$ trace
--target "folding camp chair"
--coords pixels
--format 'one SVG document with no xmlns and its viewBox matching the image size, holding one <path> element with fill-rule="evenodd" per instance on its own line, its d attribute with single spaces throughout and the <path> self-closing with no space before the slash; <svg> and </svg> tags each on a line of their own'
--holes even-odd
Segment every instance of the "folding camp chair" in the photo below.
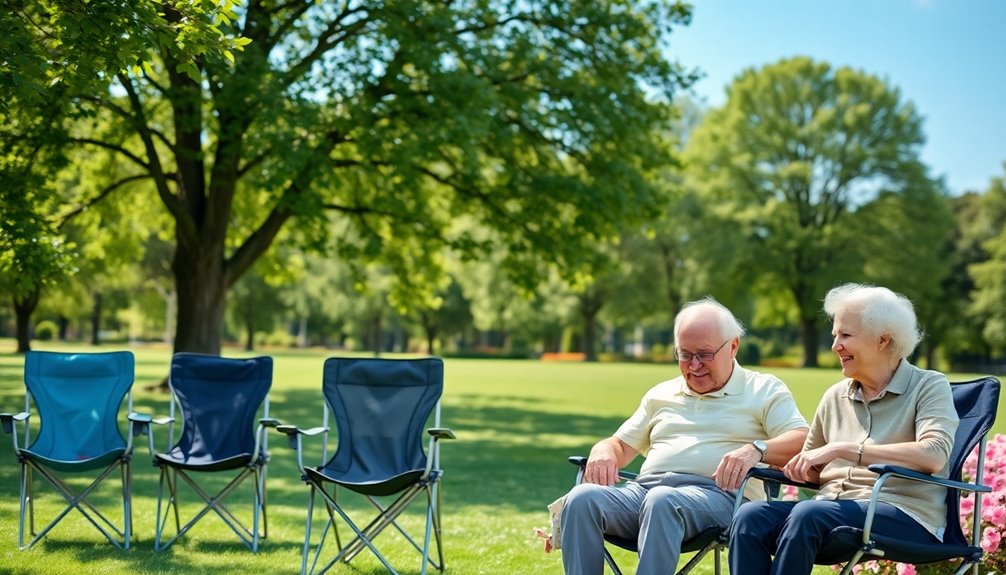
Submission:
<svg viewBox="0 0 1006 575">
<path fill-rule="evenodd" d="M 721 558 L 722 550 L 726 544 L 726 529 L 714 527 L 705 530 L 693 537 L 682 542 L 681 554 L 696 552 L 683 567 L 678 571 L 676 575 L 684 575 L 691 572 L 709 552 L 714 552 L 714 571 L 716 575 L 721 575 Z M 632 552 L 638 552 L 638 545 L 636 540 L 605 535 L 604 540 L 608 543 Z M 588 458 L 581 456 L 571 456 L 569 462 L 579 467 L 576 477 L 576 484 L 581 484 Z M 609 550 L 604 548 L 604 560 L 615 575 L 623 575 Z M 624 481 L 637 478 L 637 474 L 623 470 L 619 470 L 619 480 Z"/>
<path fill-rule="evenodd" d="M 177 353 L 173 356 L 169 380 L 172 396 L 168 418 L 154 419 L 154 423 L 169 425 L 169 449 L 163 453 L 156 453 L 152 436 L 149 442 L 155 465 L 160 468 L 156 521 L 155 550 L 160 551 L 169 547 L 210 511 L 215 512 L 249 549 L 256 553 L 260 539 L 267 538 L 266 473 L 268 458 L 266 430 L 280 423 L 269 417 L 269 392 L 272 381 L 272 359 L 268 357 L 237 359 L 189 353 Z M 224 502 L 248 476 L 253 478 L 253 505 L 250 528 L 230 511 Z M 205 505 L 182 526 L 179 517 L 178 478 L 182 478 Z M 198 479 L 209 481 L 220 472 L 231 478 L 216 495 L 211 495 Z M 175 442 L 174 428 L 176 403 L 182 419 L 181 434 Z M 165 541 L 165 528 L 170 514 L 174 515 L 175 535 Z M 262 417 L 255 421 L 261 407 Z"/>
<path fill-rule="evenodd" d="M 29 548 L 43 537 L 73 509 L 77 510 L 115 546 L 128 549 L 131 541 L 131 461 L 134 435 L 145 432 L 144 416 L 133 414 L 131 388 L 134 381 L 134 356 L 128 351 L 97 353 L 64 353 L 29 351 L 25 358 L 24 378 L 26 386 L 25 411 L 17 414 L 0 414 L 3 430 L 12 435 L 14 450 L 21 465 L 18 548 Z M 100 483 L 117 469 L 121 471 L 123 514 L 121 528 L 86 499 L 97 491 Z M 36 532 L 34 506 L 35 501 L 34 474 L 41 475 L 69 504 L 40 531 Z M 63 479 L 65 474 L 89 473 L 93 480 L 83 489 L 78 491 Z M 124 397 L 127 401 L 129 431 L 125 440 L 116 421 Z M 32 401 L 40 421 L 37 436 L 32 440 L 29 424 Z M 17 427 L 18 422 L 23 424 L 23 442 L 19 442 Z M 26 518 L 31 539 L 24 542 Z"/>
<path fill-rule="evenodd" d="M 960 420 L 950 458 L 949 479 L 944 479 L 898 466 L 878 464 L 867 466 L 878 475 L 863 526 L 840 526 L 826 536 L 814 562 L 821 565 L 845 564 L 842 575 L 850 574 L 858 562 L 873 559 L 882 559 L 911 564 L 923 564 L 959 558 L 963 561 L 954 574 L 962 575 L 970 569 L 974 575 L 978 575 L 978 565 L 984 555 L 980 545 L 981 497 L 993 489 L 982 484 L 986 436 L 995 421 L 1001 383 L 994 376 L 951 384 L 956 411 Z M 878 534 L 871 531 L 875 506 L 883 498 L 882 491 L 887 480 L 892 477 L 947 486 L 947 523 L 942 543 L 921 545 L 899 539 L 896 534 Z M 962 492 L 976 492 L 971 541 L 967 540 L 961 528 L 959 506 Z M 813 489 L 818 486 L 789 481 L 779 470 L 755 469 L 747 476 Z M 979 448 L 977 471 L 973 483 L 961 482 L 964 463 L 977 444 Z"/>
<path fill-rule="evenodd" d="M 439 482 L 443 473 L 439 466 L 439 440 L 455 438 L 450 429 L 440 427 L 440 399 L 443 388 L 443 362 L 437 358 L 412 359 L 330 358 L 324 363 L 322 427 L 304 430 L 291 426 L 279 426 L 278 430 L 288 435 L 291 448 L 295 448 L 303 480 L 310 486 L 301 573 L 323 573 L 340 560 L 347 564 L 366 546 L 393 575 L 398 573 L 373 544 L 387 526 L 394 526 L 422 556 L 422 574 L 426 574 L 429 565 L 442 572 L 444 568 L 441 533 Z M 377 516 L 361 530 L 337 501 L 336 491 L 339 486 L 360 494 L 377 509 Z M 426 493 L 426 529 L 421 548 L 396 521 L 420 493 Z M 308 570 L 315 493 L 322 495 L 328 516 Z M 302 437 L 323 435 L 322 466 L 304 467 Z M 330 529 L 334 534 L 338 550 L 333 559 L 318 569 L 318 563 Z M 333 457 L 328 459 L 329 408 L 337 426 L 338 446 Z M 343 547 L 334 513 L 338 515 L 356 535 Z M 430 436 L 427 452 L 423 451 L 423 430 L 432 413 L 432 426 L 425 431 Z M 438 561 L 430 557 L 430 534 L 435 538 Z M 395 496 L 386 506 L 378 497 Z"/>
</svg>

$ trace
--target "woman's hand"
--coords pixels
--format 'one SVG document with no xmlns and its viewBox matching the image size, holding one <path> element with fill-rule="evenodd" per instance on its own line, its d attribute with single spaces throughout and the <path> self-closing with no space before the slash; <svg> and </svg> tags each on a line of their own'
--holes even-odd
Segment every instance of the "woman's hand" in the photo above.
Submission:
<svg viewBox="0 0 1006 575">
<path fill-rule="evenodd" d="M 839 458 L 844 458 L 855 463 L 855 455 L 858 449 L 858 444 L 851 442 L 835 442 L 813 449 L 801 452 L 792 458 L 782 469 L 784 475 L 791 480 L 808 483 L 818 483 L 820 476 L 820 472 L 826 465 Z"/>
</svg>

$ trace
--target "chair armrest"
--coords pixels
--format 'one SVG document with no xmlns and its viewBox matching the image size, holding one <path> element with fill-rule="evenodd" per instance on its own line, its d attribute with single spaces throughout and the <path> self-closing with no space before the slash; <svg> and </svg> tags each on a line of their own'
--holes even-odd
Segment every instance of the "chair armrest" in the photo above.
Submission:
<svg viewBox="0 0 1006 575">
<path fill-rule="evenodd" d="M 132 412 L 127 415 L 132 435 L 133 436 L 145 435 L 149 433 L 150 425 L 152 423 L 153 419 L 151 415 L 137 412 Z"/>
<path fill-rule="evenodd" d="M 759 479 L 764 482 L 769 481 L 787 485 L 816 490 L 820 489 L 820 485 L 815 483 L 807 483 L 789 479 L 782 471 L 778 469 L 758 467 L 754 467 L 748 471 L 748 477 Z"/>
<path fill-rule="evenodd" d="M 279 420 L 274 418 L 260 418 L 258 423 L 264 427 L 271 428 L 278 428 L 283 423 Z"/>
<path fill-rule="evenodd" d="M 16 414 L 6 413 L 0 413 L 0 423 L 2 423 L 3 432 L 8 433 L 13 433 L 13 422 L 20 422 L 29 419 L 30 415 L 28 412 L 20 412 Z"/>
<path fill-rule="evenodd" d="M 428 434 L 437 439 L 456 439 L 455 433 L 449 428 L 429 428 L 427 431 Z"/>
<path fill-rule="evenodd" d="M 583 456 L 569 456 L 568 461 L 572 464 L 581 468 L 581 470 L 585 469 L 588 458 Z M 620 480 L 631 480 L 637 478 L 639 474 L 632 472 L 619 469 L 618 474 Z"/>
<path fill-rule="evenodd" d="M 292 425 L 279 424 L 274 428 L 279 432 L 289 436 L 303 435 L 308 436 L 312 436 L 317 435 L 328 430 L 328 427 L 317 427 L 306 429 L 302 429 Z"/>
<path fill-rule="evenodd" d="M 943 486 L 949 488 L 965 491 L 988 493 L 992 491 L 992 487 L 980 484 L 961 482 L 938 477 L 900 466 L 881 464 L 873 464 L 868 466 L 869 470 L 879 475 L 892 475 L 901 478 Z"/>
</svg>

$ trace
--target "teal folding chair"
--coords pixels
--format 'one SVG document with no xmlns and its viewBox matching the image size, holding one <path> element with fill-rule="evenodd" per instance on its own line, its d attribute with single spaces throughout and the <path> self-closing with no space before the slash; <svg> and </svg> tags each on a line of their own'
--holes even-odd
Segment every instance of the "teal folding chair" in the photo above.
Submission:
<svg viewBox="0 0 1006 575">
<path fill-rule="evenodd" d="M 117 547 L 128 549 L 132 536 L 131 483 L 131 461 L 134 436 L 146 432 L 145 416 L 133 414 L 131 388 L 134 381 L 134 356 L 128 351 L 100 353 L 64 353 L 29 351 L 25 358 L 24 380 L 26 385 L 25 410 L 19 414 L 1 413 L 0 418 L 4 432 L 11 434 L 15 453 L 21 465 L 18 548 L 28 549 L 46 535 L 73 510 L 77 510 L 109 541 Z M 123 517 L 121 522 L 114 522 L 87 499 L 116 470 L 120 470 Z M 35 475 L 42 477 L 68 504 L 40 531 L 35 530 Z M 119 427 L 118 415 L 125 397 L 128 415 L 128 433 L 124 439 Z M 80 491 L 68 482 L 66 476 L 88 476 L 92 481 Z M 32 438 L 29 424 L 33 403 L 39 420 L 38 435 Z M 26 525 L 30 540 L 25 542 Z M 18 423 L 23 428 L 19 438 Z"/>
</svg>

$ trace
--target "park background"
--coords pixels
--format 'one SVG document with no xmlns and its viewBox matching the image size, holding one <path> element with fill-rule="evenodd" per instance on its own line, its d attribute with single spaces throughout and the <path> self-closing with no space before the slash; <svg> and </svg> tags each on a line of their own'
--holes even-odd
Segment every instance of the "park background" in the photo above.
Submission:
<svg viewBox="0 0 1006 575">
<path fill-rule="evenodd" d="M 995 30 L 1006 19 L 1002 2 L 93 2 L 81 12 L 61 2 L 10 1 L 0 17 L 0 410 L 17 410 L 22 354 L 28 349 L 132 349 L 143 356 L 142 387 L 157 387 L 173 351 L 277 356 L 278 409 L 309 418 L 308 401 L 284 402 L 283 389 L 307 399 L 319 385 L 322 357 L 335 354 L 433 354 L 447 358 L 447 410 L 467 440 L 445 446 L 445 467 L 457 477 L 459 573 L 536 573 L 555 568 L 524 535 L 540 522 L 543 501 L 568 486 L 564 457 L 609 433 L 634 407 L 643 390 L 673 375 L 670 322 L 683 301 L 711 294 L 736 312 L 748 328 L 739 359 L 779 372 L 809 417 L 823 387 L 839 378 L 829 350 L 830 326 L 819 308 L 826 289 L 850 280 L 889 286 L 914 300 L 926 337 L 913 360 L 961 376 L 1006 370 L 1006 160 L 1002 51 Z M 74 570 L 74 559 L 113 573 L 141 568 L 106 549 L 80 548 L 66 541 L 21 554 L 0 542 L 1 568 Z M 165 573 L 209 562 L 229 572 L 198 540 Z M 165 397 L 153 388 L 141 392 L 145 406 L 163 412 Z M 280 537 L 285 554 L 296 548 L 295 520 Z M 474 469 L 498 481 L 490 496 Z M 140 561 L 146 573 L 166 559 L 146 556 Z M 263 570 L 264 560 L 226 553 Z M 4 529 L 11 529 L 11 506 L 2 507 Z M 467 463 L 450 471 L 451 450 Z M 299 488 L 286 472 L 290 502 Z"/>
</svg>

